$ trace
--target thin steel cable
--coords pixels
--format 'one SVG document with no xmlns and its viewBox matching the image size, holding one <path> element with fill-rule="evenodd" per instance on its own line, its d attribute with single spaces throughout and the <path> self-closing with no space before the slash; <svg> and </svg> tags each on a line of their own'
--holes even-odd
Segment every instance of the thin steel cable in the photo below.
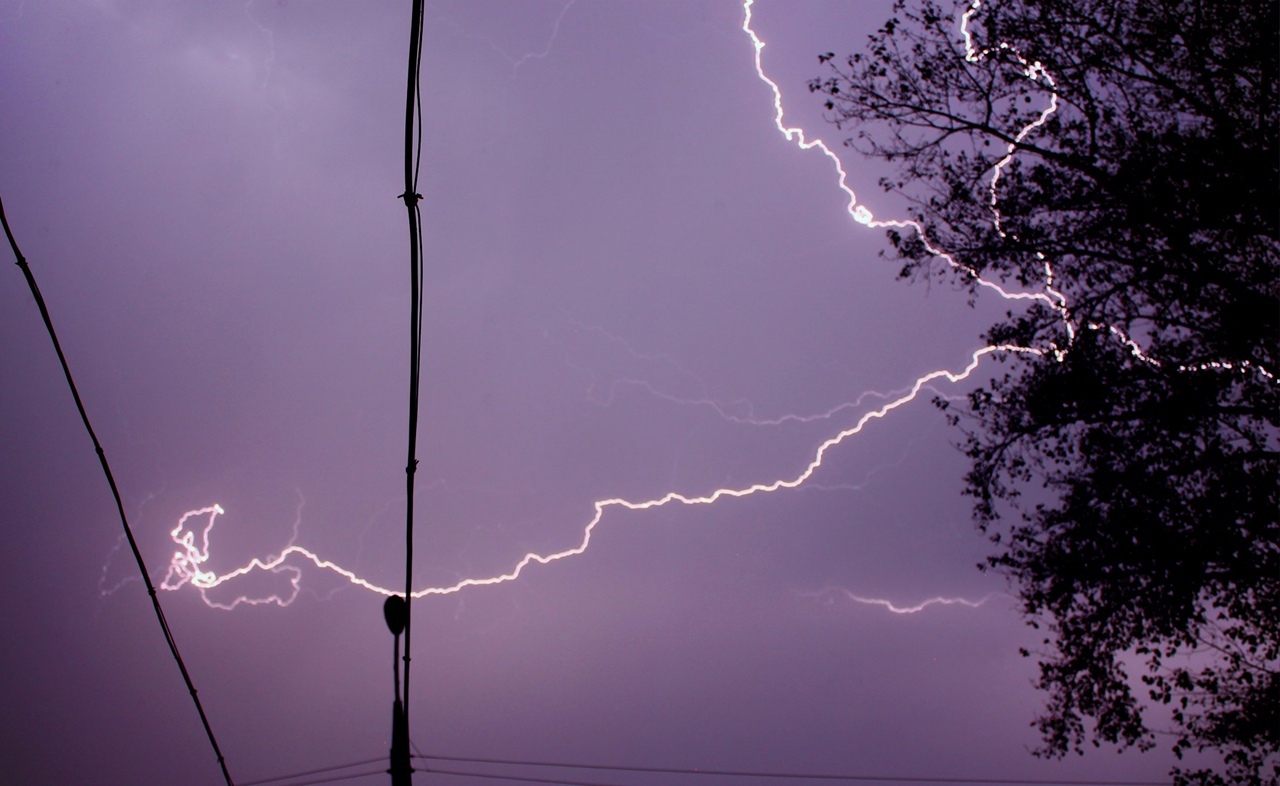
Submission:
<svg viewBox="0 0 1280 786">
<path fill-rule="evenodd" d="M 962 784 L 993 784 L 997 786 L 1169 786 L 1169 781 L 1070 780 L 1066 779 L 1030 779 L 902 776 L 855 774 L 772 772 L 710 769 L 669 768 L 646 766 L 604 765 L 489 758 L 429 755 L 418 754 L 415 758 L 430 760 L 465 763 L 645 773 L 786 779 L 828 780 L 859 782 Z M 432 768 L 431 772 L 444 772 Z"/>
<path fill-rule="evenodd" d="M 322 774 L 348 768 L 385 761 L 384 755 L 375 758 L 367 759 L 354 762 L 287 774 L 252 781 L 242 782 L 238 786 L 258 786 L 313 775 Z M 300 784 L 290 784 L 287 786 L 300 786 Z"/>
<path fill-rule="evenodd" d="M 46 304 L 26 259 L 20 250 L 4 212 L 2 199 L 0 199 L 0 220 L 18 266 L 22 271 L 37 305 L 53 345 L 83 424 L 92 442 L 112 494 L 125 535 L 136 562 L 167 644 L 176 662 L 196 708 L 227 785 L 235 786 L 209 721 L 166 619 L 154 585 L 150 578 L 145 562 L 135 539 L 124 508 L 120 492 L 104 450 L 93 428 L 57 336 Z"/>
</svg>

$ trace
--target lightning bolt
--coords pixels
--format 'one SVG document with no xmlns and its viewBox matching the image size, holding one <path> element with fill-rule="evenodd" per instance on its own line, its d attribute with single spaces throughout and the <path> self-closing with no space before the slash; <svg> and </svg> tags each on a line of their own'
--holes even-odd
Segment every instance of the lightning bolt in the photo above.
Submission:
<svg viewBox="0 0 1280 786">
<path fill-rule="evenodd" d="M 470 587 L 491 586 L 515 581 L 533 564 L 544 565 L 586 553 L 596 529 L 609 508 L 645 511 L 672 505 L 710 505 L 727 498 L 742 498 L 801 486 L 817 472 L 829 451 L 862 431 L 870 423 L 915 400 L 931 383 L 940 380 L 956 383 L 968 379 L 979 366 L 983 357 L 995 353 L 1017 353 L 1044 354 L 1041 350 L 1010 345 L 1000 345 L 981 348 L 971 355 L 969 363 L 959 371 L 937 370 L 917 378 L 906 393 L 861 416 L 854 424 L 823 441 L 808 464 L 794 477 L 740 487 L 723 487 L 701 496 L 690 496 L 674 491 L 645 501 L 632 501 L 620 498 L 601 499 L 593 502 L 594 514 L 584 528 L 582 539 L 576 546 L 548 554 L 526 553 L 508 573 L 480 578 L 467 578 L 450 585 L 425 588 L 411 593 L 414 598 L 453 594 Z M 297 568 L 286 563 L 294 556 L 311 562 L 318 568 L 336 573 L 355 585 L 382 595 L 401 595 L 405 593 L 377 585 L 299 545 L 291 544 L 273 558 L 255 558 L 246 565 L 224 574 L 216 574 L 201 567 L 209 559 L 209 536 L 217 516 L 226 512 L 217 504 L 185 513 L 170 535 L 178 547 L 161 588 L 171 590 L 190 584 L 204 593 L 235 579 L 259 571 L 282 572 Z M 299 574 L 295 572 L 292 580 L 293 592 L 287 597 L 276 595 L 252 599 L 242 596 L 227 604 L 216 603 L 205 596 L 206 604 L 228 610 L 244 603 L 255 605 L 271 603 L 287 607 L 297 595 Z M 200 533 L 187 527 L 186 521 L 206 515 L 207 521 Z"/>
<path fill-rule="evenodd" d="M 468 33 L 462 25 L 447 16 L 439 15 L 434 17 L 434 21 L 450 25 L 461 35 L 484 42 L 495 53 L 507 62 L 511 67 L 511 80 L 515 79 L 521 67 L 530 60 L 541 60 L 547 58 L 555 46 L 564 19 L 577 0 L 567 0 L 552 23 L 552 28 L 545 45 L 540 52 L 534 51 L 526 52 L 518 57 L 514 57 L 496 43 L 492 38 Z"/>
<path fill-rule="evenodd" d="M 910 615 L 917 614 L 932 606 L 959 606 L 976 609 L 981 607 L 994 597 L 1005 593 L 990 593 L 975 601 L 962 598 L 954 598 L 939 596 L 929 598 L 914 605 L 900 606 L 888 599 L 865 597 L 857 594 L 845 588 L 828 588 L 818 592 L 796 592 L 799 596 L 819 600 L 828 605 L 832 604 L 837 593 L 857 604 L 879 607 L 897 615 Z"/>
<path fill-rule="evenodd" d="M 866 206 L 858 202 L 856 194 L 847 182 L 847 174 L 839 157 L 820 139 L 808 140 L 803 129 L 785 125 L 781 88 L 763 70 L 762 55 L 765 45 L 752 27 L 754 0 L 743 0 L 744 18 L 742 28 L 752 41 L 756 74 L 772 91 L 775 125 L 788 141 L 792 141 L 802 150 L 817 149 L 829 159 L 837 175 L 838 186 L 847 198 L 847 212 L 857 222 L 871 228 L 911 229 L 931 254 L 970 277 L 980 287 L 993 291 L 1005 300 L 1042 302 L 1060 315 L 1071 340 L 1081 328 L 1071 316 L 1067 297 L 1053 285 L 1053 268 L 1042 252 L 1035 255 L 1044 263 L 1045 279 L 1042 292 L 1010 291 L 997 282 L 987 280 L 948 252 L 932 244 L 918 222 L 904 219 L 877 220 Z M 1028 60 L 1014 47 L 1006 42 L 980 49 L 975 45 L 970 23 L 982 6 L 982 0 L 972 0 L 960 20 L 960 33 L 964 41 L 965 59 L 972 63 L 980 62 L 996 51 L 1009 52 L 1020 67 L 1024 77 L 1034 84 L 1044 84 L 1049 95 L 1048 103 L 1033 120 L 1018 130 L 1003 156 L 993 165 L 987 187 L 987 198 L 994 225 L 1001 237 L 1009 237 L 1002 227 L 1003 217 L 999 210 L 998 185 L 1004 171 L 1012 160 L 1021 142 L 1041 127 L 1058 111 L 1059 102 L 1054 79 L 1041 62 Z M 1275 374 L 1264 367 L 1245 361 L 1209 361 L 1201 364 L 1176 366 L 1178 371 L 1197 371 L 1218 370 L 1256 373 L 1269 381 L 1275 381 Z M 1090 322 L 1083 325 L 1091 330 L 1107 332 L 1127 347 L 1136 359 L 1154 367 L 1163 367 L 1163 362 L 1147 354 L 1137 342 L 1116 326 Z M 1059 361 L 1065 358 L 1066 349 L 1050 346 L 1047 353 Z"/>
<path fill-rule="evenodd" d="M 806 466 L 793 476 L 745 486 L 719 488 L 704 495 L 692 496 L 675 491 L 643 501 L 610 498 L 597 500 L 578 544 L 546 555 L 529 551 L 507 572 L 492 576 L 467 578 L 453 584 L 425 588 L 411 593 L 414 598 L 454 594 L 469 588 L 503 584 L 518 580 L 531 565 L 544 565 L 584 554 L 609 509 L 644 511 L 676 505 L 692 506 L 711 505 L 726 498 L 742 498 L 803 486 L 821 468 L 827 454 L 877 420 L 910 403 L 935 382 L 959 383 L 969 378 L 989 355 L 1018 355 L 1063 360 L 1068 349 L 1051 345 L 1044 348 L 1002 344 L 983 347 L 973 352 L 961 370 L 934 370 L 917 378 L 902 393 L 881 396 L 886 402 L 860 416 L 853 424 L 820 442 Z M 309 562 L 322 571 L 331 571 L 356 586 L 386 596 L 405 594 L 373 583 L 295 543 L 297 532 L 284 549 L 273 557 L 252 559 L 248 564 L 221 575 L 208 569 L 210 534 L 224 509 L 218 504 L 185 513 L 170 534 L 177 547 L 160 588 L 173 591 L 189 585 L 199 590 L 209 606 L 230 610 L 242 604 L 288 606 L 298 595 L 302 571 L 295 562 Z M 765 43 L 752 28 L 754 0 L 743 0 L 743 28 L 753 45 L 756 76 L 773 92 L 774 124 L 787 141 L 795 143 L 800 150 L 818 150 L 830 161 L 837 176 L 837 185 L 847 198 L 846 211 L 855 222 L 872 229 L 895 228 L 914 230 L 930 253 L 973 280 L 976 285 L 1010 301 L 1042 302 L 1061 316 L 1072 340 L 1078 327 L 1073 321 L 1066 296 L 1054 286 L 1054 269 L 1043 255 L 1045 278 L 1042 291 L 1013 291 L 983 277 L 947 252 L 930 244 L 921 226 L 913 220 L 879 220 L 857 198 L 839 157 L 821 139 L 808 139 L 803 129 L 786 125 L 781 89 L 764 71 L 762 59 Z M 998 196 L 999 179 L 1017 151 L 1018 143 L 1041 127 L 1059 109 L 1054 80 L 1039 62 L 1029 61 L 1007 43 L 985 49 L 976 48 L 969 25 L 982 0 L 973 0 L 959 22 L 967 61 L 977 63 L 997 50 L 1009 52 L 1029 82 L 1045 85 L 1050 97 L 1046 107 L 1016 134 L 1003 157 L 994 164 L 988 184 L 988 202 L 994 225 L 1003 236 Z M 243 595 L 226 604 L 209 599 L 208 592 L 257 571 L 289 575 L 290 593 L 251 598 Z M 990 596 L 979 601 L 934 597 L 914 606 L 900 606 L 886 599 L 866 597 L 842 590 L 851 601 L 883 608 L 894 614 L 915 614 L 932 605 L 980 607 Z M 1161 361 L 1147 355 L 1136 341 L 1114 326 L 1088 322 L 1087 329 L 1108 332 L 1142 362 L 1160 367 Z M 1179 370 L 1251 371 L 1274 381 L 1272 372 L 1249 362 L 1217 361 Z M 848 403 L 812 419 L 827 418 L 852 405 Z M 691 402 L 711 404 L 727 419 L 736 419 L 712 401 Z M 188 521 L 203 519 L 203 526 L 188 527 Z M 764 422 L 775 425 L 797 415 Z M 568 9 L 572 2 L 564 7 L 555 27 Z"/>
<path fill-rule="evenodd" d="M 561 25 L 564 18 L 576 0 L 568 0 L 562 8 L 554 21 L 551 33 L 544 48 L 541 52 L 530 52 L 526 53 L 516 60 L 511 61 L 513 80 L 522 65 L 532 59 L 545 59 L 551 52 L 559 35 Z"/>
</svg>

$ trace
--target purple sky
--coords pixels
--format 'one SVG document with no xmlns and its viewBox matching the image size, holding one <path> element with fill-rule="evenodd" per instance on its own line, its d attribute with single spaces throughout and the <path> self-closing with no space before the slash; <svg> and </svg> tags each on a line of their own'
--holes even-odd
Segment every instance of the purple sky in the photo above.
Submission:
<svg viewBox="0 0 1280 786">
<path fill-rule="evenodd" d="M 430 0 L 423 63 L 426 312 L 416 586 L 505 573 L 527 552 L 551 553 L 577 545 L 597 499 L 693 495 L 797 476 L 821 442 L 879 404 L 929 370 L 962 368 L 1001 304 L 895 280 L 896 266 L 877 258 L 884 236 L 851 222 L 827 159 L 789 144 L 772 124 L 771 92 L 756 76 L 739 2 Z M 221 504 L 209 568 L 223 573 L 296 542 L 378 584 L 401 587 L 409 261 L 401 172 L 408 1 L 4 2 L 0 2 L 0 195 L 46 298 L 157 583 L 175 548 L 167 535 L 185 510 Z M 803 488 L 702 506 L 607 512 L 586 554 L 528 570 L 518 581 L 415 603 L 413 740 L 429 753 L 635 765 L 961 777 L 1160 779 L 1172 757 L 1106 751 L 1058 764 L 1033 759 L 1034 667 L 1015 651 L 1034 642 L 997 579 L 973 568 L 987 550 L 959 493 L 965 464 L 942 417 L 922 398 L 838 446 Z M 7 627 L 0 653 L 3 779 L 12 783 L 221 783 L 219 773 L 130 559 L 105 485 L 20 272 L 0 276 L 0 523 L 0 577 Z M 381 597 L 300 562 L 302 591 L 291 605 L 213 609 L 190 586 L 160 596 L 235 778 L 247 780 L 385 755 L 389 734 L 391 640 L 381 620 Z M 837 142 L 804 82 L 820 73 L 816 53 L 853 51 L 890 11 L 888 0 L 762 0 L 755 14 L 767 70 L 783 89 L 789 121 Z M 902 212 L 873 186 L 880 170 L 844 152 L 852 186 L 880 217 Z M 209 592 L 213 602 L 288 590 L 288 575 L 267 573 Z M 941 596 L 981 601 L 898 614 L 850 595 L 908 607 Z M 606 779 L 637 786 L 695 781 L 633 775 Z M 417 783 L 482 783 L 418 774 Z"/>
</svg>

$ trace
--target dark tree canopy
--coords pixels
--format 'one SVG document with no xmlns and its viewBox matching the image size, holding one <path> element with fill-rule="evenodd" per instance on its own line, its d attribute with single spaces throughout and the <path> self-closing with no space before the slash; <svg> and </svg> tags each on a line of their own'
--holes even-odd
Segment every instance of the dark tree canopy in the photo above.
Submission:
<svg viewBox="0 0 1280 786">
<path fill-rule="evenodd" d="M 829 74 L 812 82 L 854 149 L 898 163 L 898 175 L 881 185 L 908 197 L 923 234 L 895 228 L 888 233 L 905 277 L 950 276 L 976 289 L 975 277 L 938 262 L 934 249 L 944 249 L 978 277 L 1031 291 L 1061 293 L 1012 312 L 987 332 L 988 342 L 1043 349 L 1043 355 L 1007 354 L 999 374 L 960 404 L 938 403 L 963 428 L 976 521 L 996 546 L 987 566 L 1011 577 L 1031 624 L 1046 627 L 1039 682 L 1048 700 L 1038 725 L 1045 755 L 1058 756 L 1102 741 L 1145 748 L 1157 744 L 1150 703 L 1170 705 L 1176 752 L 1210 749 L 1223 759 L 1209 771 L 1190 767 L 1176 772 L 1183 783 L 1280 782 L 1280 290 L 1280 5 L 1273 0 L 998 0 L 975 7 L 901 2 L 864 51 L 841 61 L 823 54 Z M 973 49 L 959 33 L 966 11 Z"/>
</svg>

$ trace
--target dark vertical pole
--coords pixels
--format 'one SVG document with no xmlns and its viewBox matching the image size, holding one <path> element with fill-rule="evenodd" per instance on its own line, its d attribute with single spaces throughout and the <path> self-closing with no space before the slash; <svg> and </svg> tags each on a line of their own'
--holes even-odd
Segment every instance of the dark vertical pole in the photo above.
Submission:
<svg viewBox="0 0 1280 786">
<path fill-rule="evenodd" d="M 393 723 L 392 742 L 390 750 L 390 773 L 392 786 L 411 786 L 412 780 L 412 771 L 409 744 L 407 720 L 407 716 L 400 698 L 396 697 L 393 706 Z"/>
<path fill-rule="evenodd" d="M 421 357 L 423 265 L 419 199 L 416 186 L 421 127 L 418 78 L 420 69 L 424 0 L 413 0 L 406 94 L 404 171 L 405 187 L 403 195 L 409 218 L 411 264 L 410 378 L 406 475 L 406 557 L 404 609 L 403 689 L 398 691 L 393 710 L 393 736 L 391 752 L 392 786 L 407 786 L 410 782 L 408 715 L 411 654 L 411 613 L 413 570 L 414 498 L 415 483 L 420 369 Z"/>
</svg>

